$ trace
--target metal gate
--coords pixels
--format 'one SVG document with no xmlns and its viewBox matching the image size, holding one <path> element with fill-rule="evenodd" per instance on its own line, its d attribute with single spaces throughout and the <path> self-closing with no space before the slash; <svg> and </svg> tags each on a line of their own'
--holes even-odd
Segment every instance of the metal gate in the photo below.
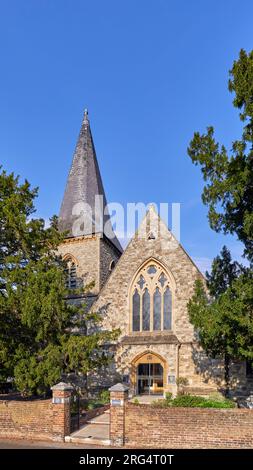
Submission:
<svg viewBox="0 0 253 470">
<path fill-rule="evenodd" d="M 70 402 L 70 432 L 72 433 L 77 430 L 79 429 L 80 423 L 80 399 L 78 394 L 75 390 L 72 394 Z"/>
</svg>

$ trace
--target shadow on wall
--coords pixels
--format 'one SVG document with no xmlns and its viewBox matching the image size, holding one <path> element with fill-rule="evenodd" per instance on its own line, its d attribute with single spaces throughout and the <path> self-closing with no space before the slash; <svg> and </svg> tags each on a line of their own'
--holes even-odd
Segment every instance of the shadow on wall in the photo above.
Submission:
<svg viewBox="0 0 253 470">
<path fill-rule="evenodd" d="M 215 385 L 222 389 L 223 384 L 224 380 L 224 371 L 222 359 L 218 358 L 211 358 L 207 356 L 203 350 L 197 345 L 192 345 L 192 358 L 195 366 L 195 370 L 197 374 L 201 376 L 202 381 L 206 384 Z"/>
<path fill-rule="evenodd" d="M 103 390 L 107 389 L 116 382 L 122 381 L 122 377 L 117 372 L 114 358 L 116 349 L 116 343 L 109 343 L 104 345 L 103 352 L 109 360 L 109 365 L 103 365 L 97 369 L 95 369 L 87 374 L 79 373 L 80 372 L 63 374 L 61 378 L 64 382 L 69 383 L 77 390 L 81 397 L 88 398 L 97 397 Z M 101 317 L 101 321 L 107 316 L 110 303 L 108 303 L 93 311 Z M 101 330 L 101 322 L 89 328 L 89 333 L 94 334 L 100 330 Z M 87 303 L 87 298 L 81 300 L 77 299 L 76 304 Z M 94 351 L 95 354 L 100 354 L 100 351 Z M 87 310 L 89 310 L 89 305 L 87 305 Z"/>
<path fill-rule="evenodd" d="M 94 370 L 88 374 L 87 381 L 87 386 L 88 392 L 90 397 L 99 395 L 101 391 L 107 389 L 115 383 L 122 381 L 122 376 L 118 373 L 115 360 L 115 355 L 117 347 L 117 339 L 115 342 L 108 344 L 104 344 L 103 351 L 108 359 L 109 357 L 109 364 L 101 366 L 99 369 Z M 111 303 L 107 303 L 95 311 L 100 317 L 100 318 L 104 320 L 108 317 L 108 310 Z M 115 325 L 111 324 L 111 330 L 117 329 L 116 318 L 115 319 Z M 97 327 L 92 329 L 92 332 L 95 332 L 101 328 L 99 324 Z"/>
<path fill-rule="evenodd" d="M 218 358 L 214 358 L 208 357 L 204 351 L 197 345 L 192 345 L 192 358 L 195 366 L 195 370 L 197 374 L 201 376 L 202 381 L 206 384 L 211 385 L 215 385 L 220 393 L 225 394 L 224 379 L 224 363 L 222 357 Z M 231 396 L 246 395 L 248 394 L 248 385 L 246 376 L 245 371 L 245 364 L 241 361 L 231 361 L 230 368 L 230 390 Z"/>
</svg>

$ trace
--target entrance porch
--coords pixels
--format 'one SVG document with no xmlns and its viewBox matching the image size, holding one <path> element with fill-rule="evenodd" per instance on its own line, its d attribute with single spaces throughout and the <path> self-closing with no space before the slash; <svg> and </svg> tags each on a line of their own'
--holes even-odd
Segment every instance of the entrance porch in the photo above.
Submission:
<svg viewBox="0 0 253 470">
<path fill-rule="evenodd" d="M 136 357 L 132 362 L 131 367 L 131 388 L 135 396 L 162 396 L 167 389 L 167 381 L 168 367 L 167 362 L 164 358 L 157 354 L 152 352 L 144 352 Z"/>
</svg>

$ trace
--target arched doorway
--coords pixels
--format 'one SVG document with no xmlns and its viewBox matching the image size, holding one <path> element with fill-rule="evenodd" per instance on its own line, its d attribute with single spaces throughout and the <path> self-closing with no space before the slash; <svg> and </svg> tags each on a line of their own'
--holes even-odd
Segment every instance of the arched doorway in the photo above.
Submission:
<svg viewBox="0 0 253 470">
<path fill-rule="evenodd" d="M 135 393 L 139 395 L 143 394 L 156 395 L 163 394 L 164 389 L 165 385 L 166 369 L 166 361 L 160 356 L 152 352 L 146 352 L 136 358 L 133 362 L 133 373 L 132 380 L 134 383 Z"/>
<path fill-rule="evenodd" d="M 162 394 L 164 385 L 163 382 L 163 365 L 159 364 L 148 362 L 150 363 L 139 363 L 137 370 L 137 394 Z"/>
</svg>

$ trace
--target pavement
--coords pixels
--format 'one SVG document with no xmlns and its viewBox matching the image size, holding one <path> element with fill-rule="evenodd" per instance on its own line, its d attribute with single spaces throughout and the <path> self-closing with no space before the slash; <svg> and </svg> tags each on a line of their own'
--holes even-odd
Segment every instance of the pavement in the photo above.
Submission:
<svg viewBox="0 0 253 470">
<path fill-rule="evenodd" d="M 83 444 L 73 443 L 54 442 L 48 441 L 44 441 L 22 440 L 12 440 L 4 439 L 0 441 L 0 450 L 3 449 L 75 449 L 79 450 L 84 449 L 98 449 L 105 448 L 105 446 L 88 444 L 82 443 Z"/>
<path fill-rule="evenodd" d="M 109 446 L 110 442 L 109 437 L 110 411 L 109 409 L 102 414 L 90 420 L 83 426 L 77 431 L 71 434 L 71 436 L 66 437 L 65 440 L 67 442 L 90 445 L 96 445 Z"/>
<path fill-rule="evenodd" d="M 12 440 L 4 439 L 0 440 L 0 449 L 97 449 L 106 448 L 110 449 L 109 431 L 110 411 L 108 410 L 102 414 L 93 418 L 78 430 L 65 438 L 65 442 L 27 440 L 23 439 L 17 440 Z"/>
</svg>

